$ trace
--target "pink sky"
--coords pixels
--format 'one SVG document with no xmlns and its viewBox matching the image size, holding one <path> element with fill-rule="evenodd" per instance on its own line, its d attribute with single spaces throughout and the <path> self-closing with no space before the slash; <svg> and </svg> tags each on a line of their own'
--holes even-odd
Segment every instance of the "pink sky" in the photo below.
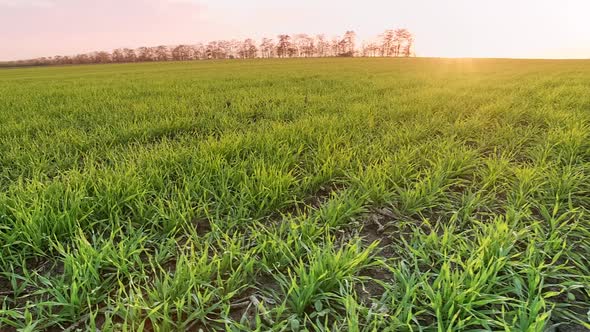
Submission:
<svg viewBox="0 0 590 332">
<path fill-rule="evenodd" d="M 564 58 L 590 58 L 590 0 L 365 0 L 361 1 L 337 0 L 117 0 L 0 0 L 0 60 L 8 60 L 62 54 L 66 55 L 97 50 L 110 50 L 120 47 L 132 47 L 194 43 L 217 39 L 276 37 L 280 33 L 324 33 L 329 37 L 340 35 L 346 30 L 352 29 L 357 32 L 359 40 L 369 39 L 388 28 L 406 27 L 416 35 L 416 51 L 419 56 Z"/>
</svg>

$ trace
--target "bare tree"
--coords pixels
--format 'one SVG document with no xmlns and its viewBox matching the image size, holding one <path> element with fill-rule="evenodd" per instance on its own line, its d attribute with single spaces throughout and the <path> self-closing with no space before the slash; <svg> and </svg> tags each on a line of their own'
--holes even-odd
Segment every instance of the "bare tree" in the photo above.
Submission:
<svg viewBox="0 0 590 332">
<path fill-rule="evenodd" d="M 400 29 L 395 29 L 394 32 L 392 47 L 392 55 L 396 57 L 400 56 L 400 49 L 401 51 L 402 44 L 404 41 L 403 31 Z"/>
<path fill-rule="evenodd" d="M 110 53 L 103 51 L 99 51 L 101 52 L 97 52 L 94 57 L 95 61 L 95 63 L 110 63 L 112 59 L 111 54 L 108 54 Z"/>
<path fill-rule="evenodd" d="M 220 51 L 221 59 L 225 59 L 234 57 L 233 52 L 233 43 L 230 41 L 224 40 L 220 40 L 218 43 L 218 47 Z"/>
<path fill-rule="evenodd" d="M 302 50 L 305 46 L 305 38 L 308 36 L 305 34 L 295 34 L 293 37 L 291 46 L 296 49 L 295 57 L 299 57 L 303 56 L 303 50 Z"/>
<path fill-rule="evenodd" d="M 293 49 L 291 42 L 291 38 L 288 34 L 283 34 L 278 36 L 279 40 L 276 46 L 277 50 L 277 55 L 282 58 L 290 55 L 290 50 Z"/>
<path fill-rule="evenodd" d="M 123 49 L 124 58 L 126 62 L 134 62 L 137 60 L 137 56 L 135 52 L 135 50 L 127 48 Z"/>
<path fill-rule="evenodd" d="M 31 61 L 30 62 L 31 65 L 40 66 L 48 65 L 50 63 L 51 59 L 46 57 L 39 57 L 41 58 L 36 58 Z"/>
<path fill-rule="evenodd" d="M 404 56 L 408 57 L 411 55 L 413 43 L 413 35 L 406 29 L 396 29 L 395 32 L 395 38 L 394 38 L 396 50 L 396 56 Z"/>
<path fill-rule="evenodd" d="M 206 49 L 207 58 L 214 59 L 224 59 L 228 57 L 228 42 L 226 41 L 212 41 L 207 44 Z"/>
<path fill-rule="evenodd" d="M 324 34 L 320 34 L 316 36 L 316 52 L 317 56 L 322 57 L 326 56 L 329 54 L 330 44 L 326 39 Z"/>
<path fill-rule="evenodd" d="M 193 45 L 192 48 L 192 58 L 196 60 L 205 58 L 205 46 L 204 48 L 203 44 L 200 43 L 196 45 Z"/>
<path fill-rule="evenodd" d="M 124 62 L 125 60 L 125 56 L 122 49 L 114 49 L 112 53 L 112 61 L 115 62 Z"/>
<path fill-rule="evenodd" d="M 138 61 L 151 61 L 155 60 L 155 56 L 154 51 L 151 47 L 140 47 L 138 50 Z"/>
<path fill-rule="evenodd" d="M 393 52 L 394 37 L 395 35 L 394 30 L 386 30 L 382 35 L 381 52 L 381 56 L 391 56 Z"/>
<path fill-rule="evenodd" d="M 273 51 L 275 47 L 273 42 L 272 39 L 267 38 L 263 38 L 261 45 L 260 43 L 261 56 L 264 58 L 269 58 L 273 56 Z"/>
<path fill-rule="evenodd" d="M 375 57 L 379 55 L 381 50 L 381 48 L 377 43 L 371 42 L 363 45 L 362 55 L 366 57 Z"/>
<path fill-rule="evenodd" d="M 272 39 L 263 38 L 258 48 L 254 39 L 248 38 L 242 41 L 235 40 L 225 40 L 211 41 L 205 45 L 200 43 L 195 45 L 178 45 L 172 49 L 163 45 L 155 47 L 141 47 L 136 50 L 128 48 L 113 50 L 112 54 L 103 51 L 67 56 L 42 57 L 38 58 L 8 62 L 9 65 L 38 65 L 73 64 L 149 61 L 154 61 L 210 59 L 245 58 L 254 58 L 258 56 L 265 58 L 277 57 L 313 57 L 336 56 L 403 56 L 408 57 L 414 55 L 414 36 L 406 29 L 388 29 L 381 34 L 377 42 L 364 42 L 359 50 L 356 46 L 356 34 L 353 30 L 346 31 L 342 38 L 338 37 L 328 40 L 322 33 L 313 37 L 306 34 L 297 34 L 292 37 L 287 34 L 278 35 L 278 41 L 275 45 Z"/>
<path fill-rule="evenodd" d="M 217 43 L 216 41 L 212 41 L 207 44 L 205 52 L 206 52 L 206 58 L 209 59 L 215 59 L 217 58 L 216 55 L 218 47 L 217 48 Z"/>
<path fill-rule="evenodd" d="M 315 50 L 314 39 L 309 36 L 310 35 L 304 34 L 296 34 L 294 40 L 293 47 L 295 47 L 297 51 L 297 56 L 302 57 L 313 57 Z"/>
<path fill-rule="evenodd" d="M 170 57 L 169 54 L 169 50 L 167 46 L 161 45 L 157 47 L 156 47 L 154 51 L 154 54 L 157 61 L 168 61 Z"/>
<path fill-rule="evenodd" d="M 334 37 L 331 42 L 330 46 L 331 54 L 329 55 L 333 56 L 337 56 L 339 53 L 340 55 L 341 46 L 341 42 L 339 38 L 338 37 Z"/>
<path fill-rule="evenodd" d="M 413 43 L 413 37 L 411 33 L 406 29 L 397 29 L 395 30 L 387 30 L 382 34 L 381 55 L 384 56 L 395 56 L 395 57 L 403 55 L 405 56 L 409 56 L 411 52 Z"/>
<path fill-rule="evenodd" d="M 342 44 L 342 49 L 340 54 L 338 55 L 345 56 L 354 56 L 355 48 L 355 41 L 356 35 L 354 31 L 346 31 L 344 37 L 341 42 Z"/>
<path fill-rule="evenodd" d="M 63 58 L 65 57 L 58 55 L 53 58 L 53 63 L 56 64 L 63 64 Z"/>
<path fill-rule="evenodd" d="M 227 50 L 228 58 L 232 59 L 235 58 L 241 58 L 242 56 L 241 51 L 243 42 L 233 39 L 228 41 L 227 42 Z"/>
<path fill-rule="evenodd" d="M 245 40 L 244 41 L 240 47 L 239 56 L 242 58 L 248 59 L 249 58 L 255 58 L 257 53 L 257 49 L 253 40 L 249 38 Z"/>
<path fill-rule="evenodd" d="M 86 64 L 91 63 L 90 58 L 87 54 L 79 54 L 75 56 L 74 55 L 73 63 L 78 64 Z"/>
<path fill-rule="evenodd" d="M 189 46 L 185 45 L 179 45 L 173 49 L 172 52 L 172 59 L 178 61 L 185 61 L 190 59 L 191 52 L 192 50 Z"/>
</svg>

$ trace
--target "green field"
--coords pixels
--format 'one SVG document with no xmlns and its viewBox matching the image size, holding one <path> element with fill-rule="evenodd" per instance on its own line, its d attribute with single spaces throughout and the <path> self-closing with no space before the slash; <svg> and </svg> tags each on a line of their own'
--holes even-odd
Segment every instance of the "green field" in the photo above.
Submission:
<svg viewBox="0 0 590 332">
<path fill-rule="evenodd" d="M 199 331 L 417 331 L 422 330 L 583 331 L 590 314 L 590 61 L 397 59 L 331 59 L 208 61 L 9 69 L 0 71 L 0 330 Z"/>
</svg>

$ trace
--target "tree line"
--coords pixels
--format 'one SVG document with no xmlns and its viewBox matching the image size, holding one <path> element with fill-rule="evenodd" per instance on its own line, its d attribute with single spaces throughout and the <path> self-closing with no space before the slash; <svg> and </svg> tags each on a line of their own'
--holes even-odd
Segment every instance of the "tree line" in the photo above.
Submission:
<svg viewBox="0 0 590 332">
<path fill-rule="evenodd" d="M 68 56 L 64 55 L 6 62 L 0 64 L 7 66 L 33 66 L 79 64 L 123 63 L 138 62 L 163 61 L 178 61 L 216 59 L 286 58 L 301 57 L 355 57 L 359 56 L 370 57 L 406 57 L 413 56 L 414 36 L 406 29 L 390 29 L 383 32 L 374 42 L 364 42 L 359 47 L 356 43 L 356 33 L 352 31 L 346 31 L 343 36 L 329 39 L 322 34 L 311 36 L 307 34 L 279 34 L 276 39 L 264 38 L 258 42 L 250 37 L 242 41 L 236 40 L 219 40 L 191 45 L 177 45 L 172 47 L 163 45 L 152 47 L 140 47 L 136 49 L 126 48 L 118 48 L 111 52 L 101 51 Z"/>
</svg>

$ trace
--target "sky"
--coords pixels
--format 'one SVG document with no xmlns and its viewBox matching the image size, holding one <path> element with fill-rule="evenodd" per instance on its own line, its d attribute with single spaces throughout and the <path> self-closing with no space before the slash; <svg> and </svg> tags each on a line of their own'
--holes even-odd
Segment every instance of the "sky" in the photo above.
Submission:
<svg viewBox="0 0 590 332">
<path fill-rule="evenodd" d="M 199 43 L 217 39 L 235 39 L 271 37 L 284 33 L 324 34 L 328 37 L 342 35 L 347 29 L 357 32 L 357 42 L 374 39 L 383 31 L 390 28 L 406 28 L 413 32 L 416 40 L 415 49 L 418 56 L 447 57 L 575 58 L 590 58 L 590 0 L 310 0 L 0 0 L 0 61 L 56 55 L 69 55 L 99 50 L 111 50 L 115 48 Z"/>
</svg>

